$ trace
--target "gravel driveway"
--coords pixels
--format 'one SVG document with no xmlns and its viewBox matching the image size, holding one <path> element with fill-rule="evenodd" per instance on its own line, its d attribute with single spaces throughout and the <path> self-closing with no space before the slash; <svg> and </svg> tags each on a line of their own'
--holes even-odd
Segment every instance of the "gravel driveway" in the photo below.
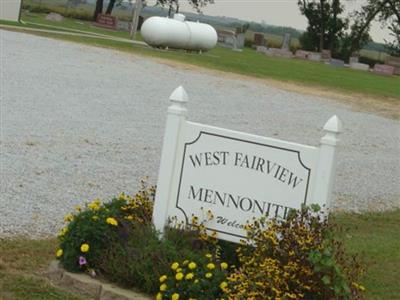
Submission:
<svg viewBox="0 0 400 300">
<path fill-rule="evenodd" d="M 134 193 L 141 177 L 148 175 L 152 184 L 156 182 L 169 95 L 178 85 L 183 85 L 191 98 L 188 107 L 190 120 L 261 135 L 267 135 L 305 144 L 317 145 L 321 136 L 321 128 L 331 115 L 337 114 L 343 121 L 345 129 L 338 155 L 338 167 L 334 198 L 336 208 L 351 211 L 392 209 L 400 206 L 400 129 L 399 122 L 371 114 L 352 111 L 344 105 L 331 100 L 284 91 L 256 82 L 219 76 L 193 70 L 174 68 L 149 59 L 104 49 L 0 30 L 1 38 L 1 156 L 0 236 L 26 234 L 34 237 L 53 234 L 60 228 L 63 218 L 74 206 L 95 198 L 108 199 L 122 191 Z"/>
</svg>

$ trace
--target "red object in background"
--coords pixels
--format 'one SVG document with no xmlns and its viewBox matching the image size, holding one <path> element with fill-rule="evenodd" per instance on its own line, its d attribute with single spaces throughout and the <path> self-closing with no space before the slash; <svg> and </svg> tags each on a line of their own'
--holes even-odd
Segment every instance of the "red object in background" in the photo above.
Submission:
<svg viewBox="0 0 400 300">
<path fill-rule="evenodd" d="M 94 25 L 111 29 L 117 29 L 117 18 L 113 16 L 104 14 L 99 14 L 95 23 L 93 23 Z"/>
</svg>

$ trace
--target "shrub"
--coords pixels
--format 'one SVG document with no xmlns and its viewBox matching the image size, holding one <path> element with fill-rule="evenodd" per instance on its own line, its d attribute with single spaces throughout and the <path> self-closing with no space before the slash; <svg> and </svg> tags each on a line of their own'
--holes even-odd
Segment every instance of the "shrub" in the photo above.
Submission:
<svg viewBox="0 0 400 300">
<path fill-rule="evenodd" d="M 205 254 L 206 260 L 195 260 L 187 259 L 180 263 L 175 261 L 171 265 L 169 272 L 167 272 L 159 278 L 160 285 L 159 292 L 156 297 L 157 300 L 168 299 L 194 299 L 211 300 L 220 299 L 225 292 L 228 285 L 226 279 L 229 265 L 225 262 L 220 262 L 211 254 Z"/>
<path fill-rule="evenodd" d="M 86 270 L 90 267 L 98 266 L 101 262 L 104 252 L 118 239 L 124 239 L 127 235 L 129 228 L 133 228 L 142 224 L 151 224 L 152 209 L 154 198 L 154 187 L 147 188 L 143 183 L 143 187 L 141 191 L 134 196 L 130 197 L 122 193 L 110 202 L 103 204 L 97 199 L 90 203 L 84 208 L 76 207 L 77 213 L 68 215 L 64 218 L 68 225 L 62 229 L 59 234 L 60 248 L 58 255 L 62 264 L 67 270 L 75 272 Z"/>
<path fill-rule="evenodd" d="M 312 210 L 305 208 L 297 212 L 293 212 L 286 220 L 268 220 L 263 219 L 247 225 L 248 241 L 238 248 L 240 267 L 228 277 L 229 285 L 228 290 L 230 299 L 302 299 L 313 300 L 336 299 L 361 299 L 360 291 L 364 288 L 357 283 L 357 278 L 361 273 L 361 268 L 355 257 L 347 257 L 342 248 L 342 244 L 333 238 L 334 229 L 323 215 L 316 208 Z"/>
<path fill-rule="evenodd" d="M 158 278 L 169 271 L 171 262 L 180 261 L 186 258 L 191 260 L 198 261 L 203 257 L 207 250 L 203 243 L 197 239 L 195 233 L 188 231 L 183 232 L 175 229 L 169 229 L 161 240 L 159 235 L 155 230 L 152 225 L 146 224 L 139 226 L 131 227 L 127 232 L 126 237 L 122 239 L 118 237 L 111 242 L 106 250 L 101 253 L 97 266 L 101 271 L 103 275 L 112 281 L 127 287 L 139 287 L 143 292 L 152 293 L 158 292 L 159 288 Z M 123 267 L 120 266 L 123 261 Z"/>
<path fill-rule="evenodd" d="M 178 222 L 176 218 L 172 218 L 162 237 L 155 229 L 151 221 L 155 191 L 155 187 L 148 187 L 142 180 L 142 188 L 137 194 L 131 197 L 122 193 L 108 203 L 101 203 L 99 199 L 86 204 L 84 208 L 76 207 L 76 213 L 67 215 L 65 219 L 67 226 L 62 229 L 59 235 L 60 247 L 56 254 L 65 268 L 74 272 L 85 271 L 93 275 L 101 275 L 114 282 L 129 288 L 135 287 L 144 292 L 157 294 L 157 299 L 236 299 L 301 299 L 314 300 L 337 299 L 362 299 L 360 291 L 364 288 L 356 282 L 362 270 L 356 258 L 345 255 L 342 244 L 333 237 L 336 227 L 330 224 L 317 207 L 292 211 L 286 219 L 260 219 L 246 225 L 247 239 L 240 245 L 218 240 L 216 232 L 207 231 L 206 223 L 214 218 L 212 211 L 202 211 L 204 220 L 200 221 L 199 217 L 193 215 L 189 226 Z"/>
</svg>

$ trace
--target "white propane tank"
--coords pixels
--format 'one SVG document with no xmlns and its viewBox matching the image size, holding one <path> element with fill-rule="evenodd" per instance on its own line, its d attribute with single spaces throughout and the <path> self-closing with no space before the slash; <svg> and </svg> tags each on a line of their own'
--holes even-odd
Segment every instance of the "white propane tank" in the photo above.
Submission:
<svg viewBox="0 0 400 300">
<path fill-rule="evenodd" d="M 145 42 L 150 45 L 156 47 L 166 47 L 189 50 L 199 50 L 206 51 L 212 49 L 217 43 L 217 34 L 214 28 L 208 24 L 185 21 L 185 16 L 181 14 L 175 14 L 173 19 L 162 17 L 158 17 L 156 16 L 148 18 L 143 24 L 141 28 L 141 34 Z"/>
</svg>

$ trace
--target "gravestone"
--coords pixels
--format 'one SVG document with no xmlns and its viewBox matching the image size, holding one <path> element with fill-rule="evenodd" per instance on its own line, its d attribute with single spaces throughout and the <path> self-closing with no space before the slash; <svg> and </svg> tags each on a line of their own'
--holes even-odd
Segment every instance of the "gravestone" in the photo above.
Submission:
<svg viewBox="0 0 400 300">
<path fill-rule="evenodd" d="M 400 75 L 400 57 L 398 57 L 388 56 L 385 60 L 385 65 L 389 65 L 394 67 L 395 68 L 395 72 L 393 72 L 397 75 Z"/>
<path fill-rule="evenodd" d="M 369 71 L 369 66 L 370 65 L 361 63 L 355 62 L 349 64 L 350 68 L 358 70 L 367 71 Z"/>
<path fill-rule="evenodd" d="M 57 13 L 52 12 L 47 15 L 46 15 L 45 19 L 50 21 L 59 22 L 63 21 L 64 17 L 61 15 Z"/>
<path fill-rule="evenodd" d="M 244 33 L 236 33 L 235 31 L 227 30 L 217 30 L 218 44 L 221 46 L 234 49 L 244 49 L 245 35 Z"/>
<path fill-rule="evenodd" d="M 291 58 L 293 57 L 293 53 L 289 50 L 276 48 L 268 48 L 264 53 L 269 56 L 276 57 Z"/>
<path fill-rule="evenodd" d="M 120 30 L 130 32 L 131 30 L 132 22 L 130 22 L 118 20 L 117 25 L 117 29 Z"/>
<path fill-rule="evenodd" d="M 389 65 L 379 64 L 375 64 L 373 70 L 374 73 L 376 74 L 389 76 L 394 75 L 395 71 L 395 67 Z"/>
<path fill-rule="evenodd" d="M 301 50 L 297 50 L 295 53 L 295 57 L 301 59 L 308 59 L 308 58 L 311 53 L 310 51 Z"/>
<path fill-rule="evenodd" d="M 329 50 L 322 50 L 321 52 L 321 56 L 322 60 L 324 60 L 329 61 L 331 58 L 331 51 Z"/>
<path fill-rule="evenodd" d="M 268 50 L 268 48 L 264 46 L 257 46 L 256 49 L 257 52 L 266 53 Z"/>
<path fill-rule="evenodd" d="M 283 38 L 283 42 L 281 48 L 281 49 L 285 50 L 289 50 L 290 46 L 290 41 L 291 37 L 290 33 L 285 33 L 284 37 Z"/>
<path fill-rule="evenodd" d="M 344 67 L 345 64 L 343 60 L 337 59 L 331 59 L 329 63 L 332 67 Z"/>
<path fill-rule="evenodd" d="M 217 233 L 217 238 L 237 242 L 246 237 L 244 227 L 248 221 L 262 217 L 284 219 L 291 209 L 300 209 L 303 205 L 318 204 L 325 212 L 329 207 L 335 172 L 337 135 L 342 131 L 341 122 L 337 116 L 331 117 L 323 128 L 325 134 L 320 140 L 320 147 L 315 147 L 226 129 L 188 121 L 186 105 L 188 97 L 184 89 L 180 86 L 170 96 L 171 105 L 168 109 L 153 215 L 153 221 L 156 229 L 161 232 L 172 217 L 178 224 L 193 225 L 193 216 L 198 217 L 202 222 L 210 210 L 215 218 L 204 224 L 208 233 Z"/>
<path fill-rule="evenodd" d="M 265 38 L 264 34 L 259 33 L 255 33 L 254 36 L 253 47 L 255 48 L 259 46 L 266 46 L 265 39 Z"/>
<path fill-rule="evenodd" d="M 311 52 L 308 56 L 308 60 L 315 61 L 321 61 L 321 53 L 315 52 Z"/>
<path fill-rule="evenodd" d="M 113 16 L 105 14 L 99 14 L 97 17 L 96 23 L 95 21 L 93 24 L 93 25 L 110 29 L 117 29 L 117 18 Z"/>
<path fill-rule="evenodd" d="M 358 63 L 359 61 L 359 57 L 357 56 L 353 56 L 349 58 L 349 64 L 351 65 L 353 63 Z"/>
</svg>

